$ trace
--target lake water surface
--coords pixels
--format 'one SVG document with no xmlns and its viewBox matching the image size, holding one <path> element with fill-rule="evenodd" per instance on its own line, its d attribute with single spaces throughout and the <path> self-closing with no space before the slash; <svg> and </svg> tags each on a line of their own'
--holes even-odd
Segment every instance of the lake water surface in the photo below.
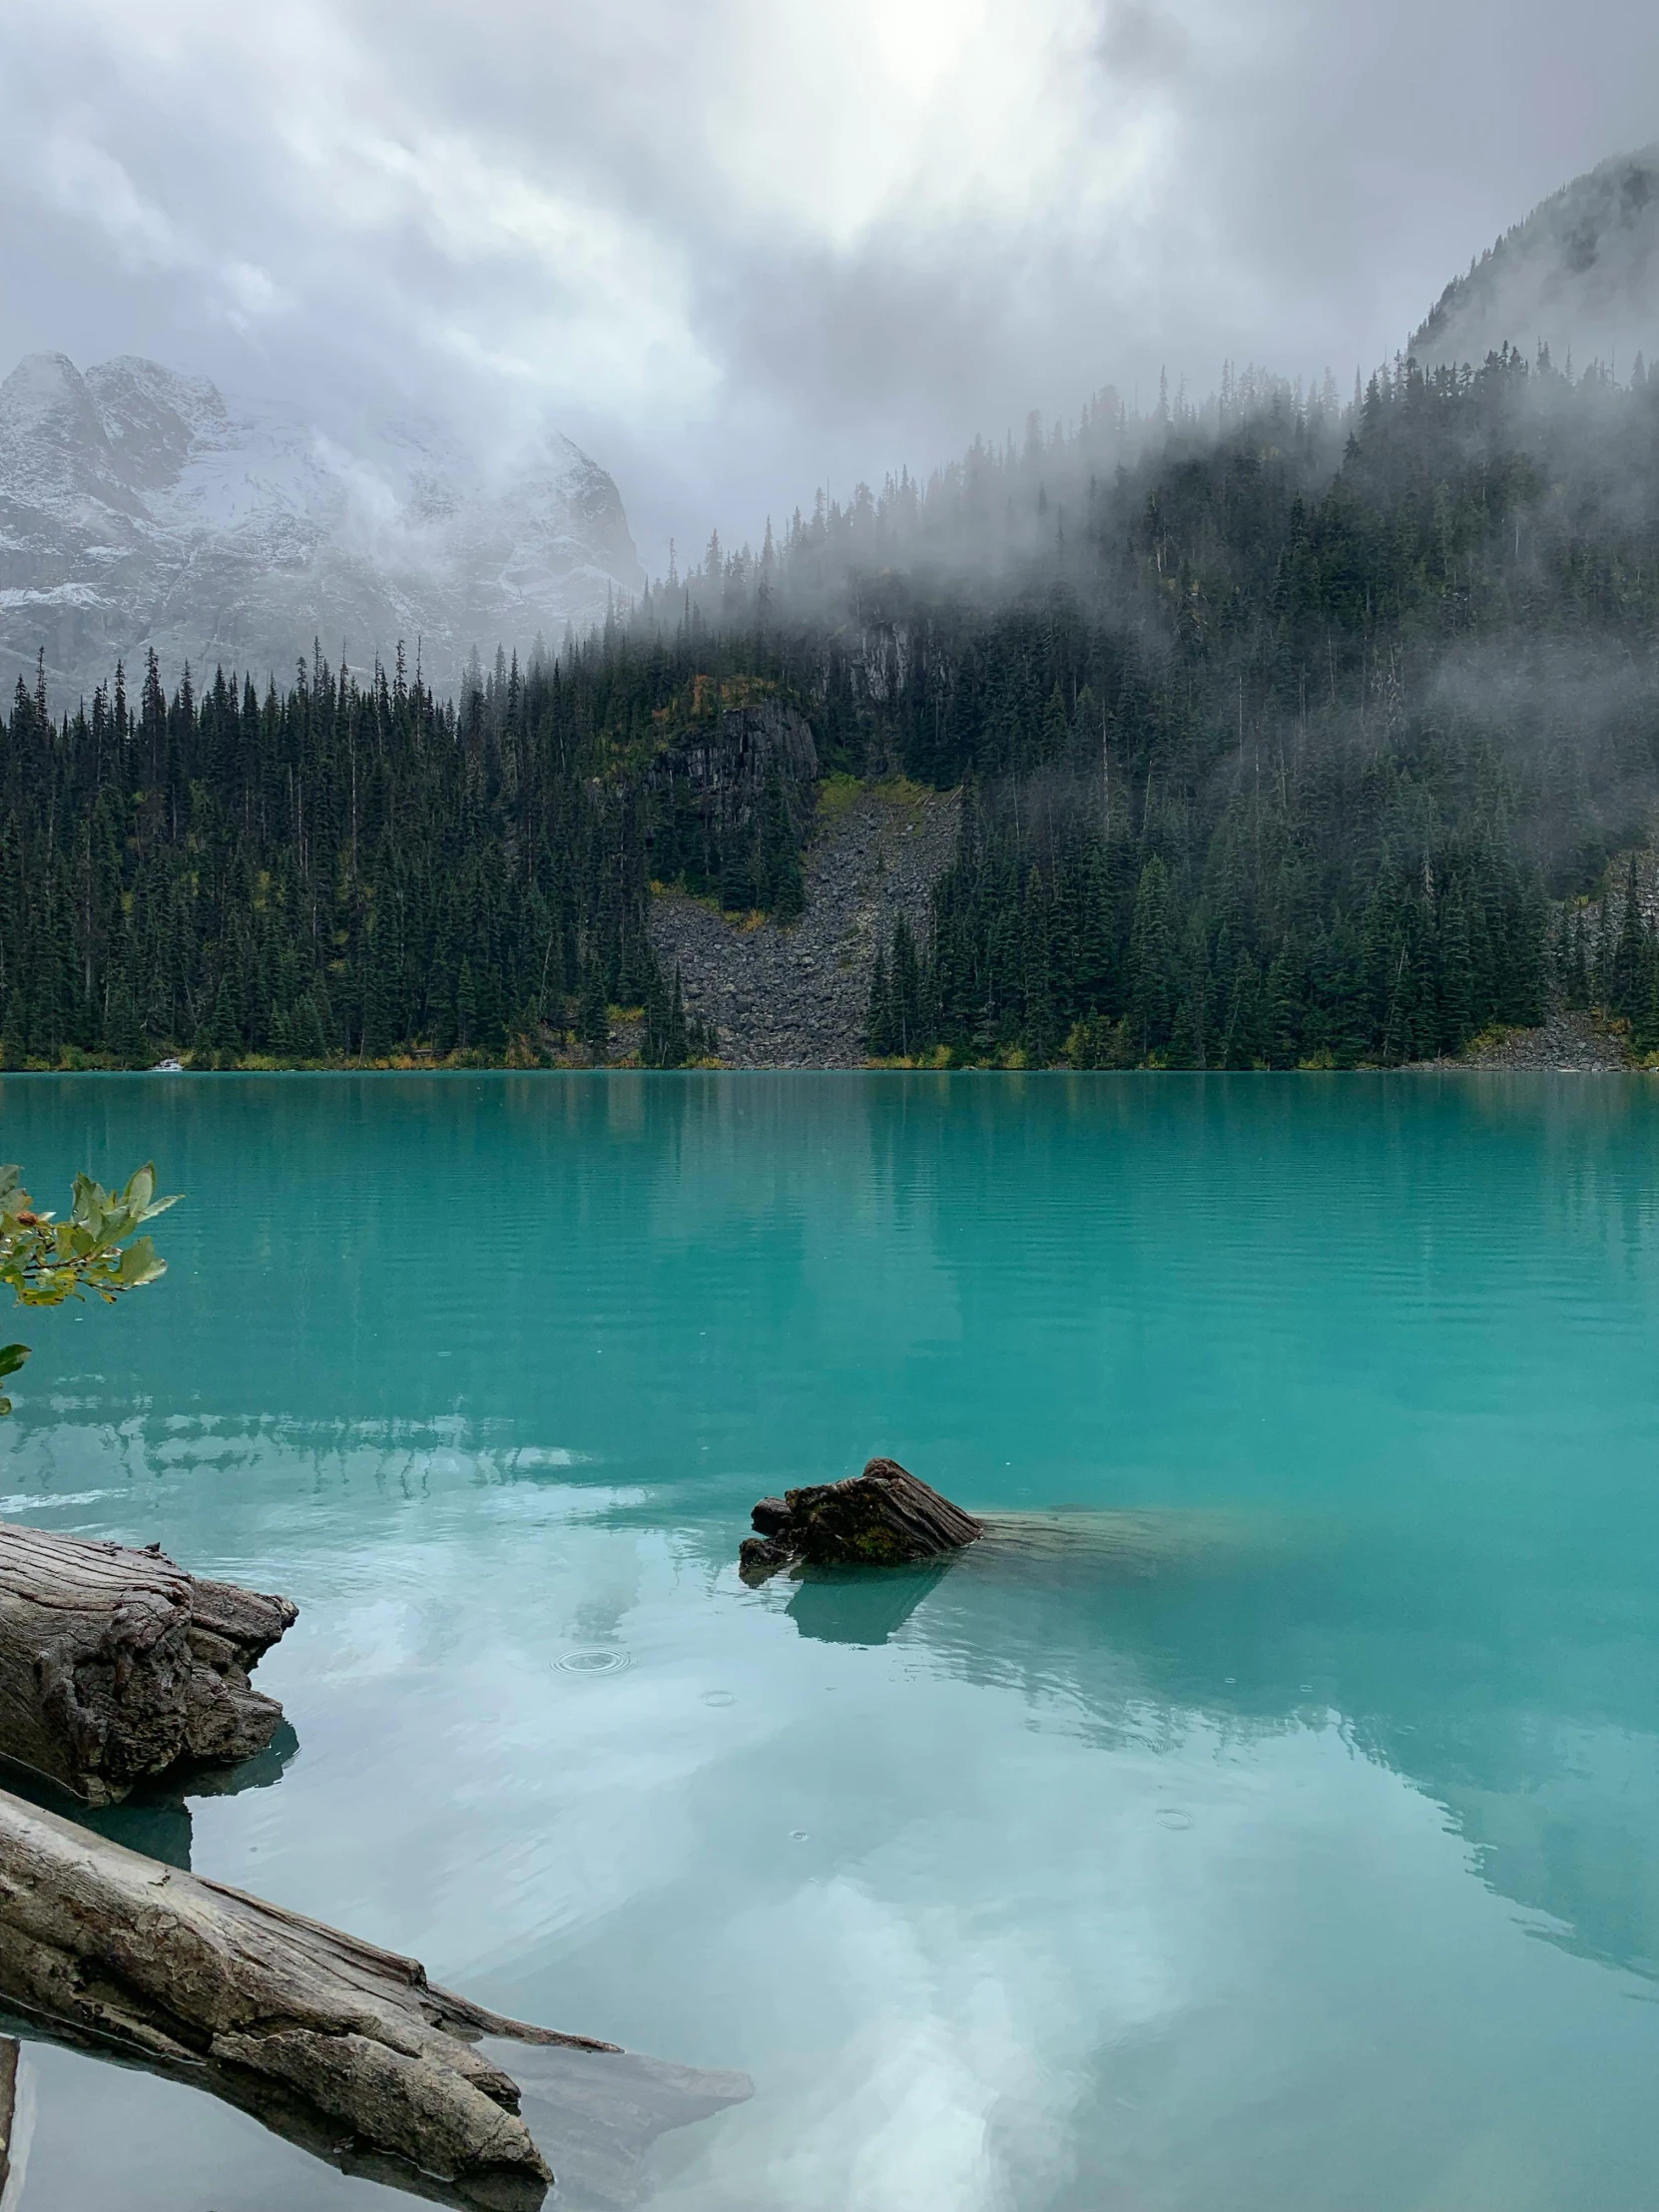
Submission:
<svg viewBox="0 0 1659 2212">
<path fill-rule="evenodd" d="M 49 1205 L 82 1165 L 110 1180 L 150 1156 L 187 1199 L 157 1230 L 172 1273 L 122 1309 L 26 1317 L 36 1354 L 0 1439 L 0 1515 L 164 1547 L 185 1565 L 294 1596 L 301 1619 L 261 1670 L 298 1737 L 237 1792 L 124 1810 L 128 1839 L 423 1959 L 435 1978 L 508 2012 L 755 2078 L 752 2101 L 657 2142 L 641 2201 L 683 2212 L 1652 2212 L 1659 2045 L 1659 1091 L 1643 1077 L 624 1076 L 4 1078 L 0 1146 Z M 311 2161 L 208 2097 L 36 2043 L 24 2212 L 290 2212 L 411 2202 Z M 1034 1541 L 977 1546 L 942 1574 L 742 1585 L 734 1556 L 759 1494 L 851 1471 L 885 1451 L 975 1510 L 1033 1515 Z"/>
</svg>

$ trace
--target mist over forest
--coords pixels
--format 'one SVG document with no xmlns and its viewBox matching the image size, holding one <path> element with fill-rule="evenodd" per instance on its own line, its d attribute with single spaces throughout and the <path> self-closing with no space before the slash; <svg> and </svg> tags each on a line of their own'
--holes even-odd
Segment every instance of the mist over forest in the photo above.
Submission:
<svg viewBox="0 0 1659 2212">
<path fill-rule="evenodd" d="M 654 899 L 675 888 L 732 915 L 795 920 L 822 796 L 837 782 L 961 794 L 958 843 L 919 931 L 901 920 L 870 968 L 865 1046 L 871 1058 L 953 1064 L 1212 1067 L 1389 1065 L 1459 1052 L 1494 1025 L 1535 1025 L 1552 1003 L 1597 1007 L 1636 1053 L 1659 1047 L 1659 961 L 1645 847 L 1659 791 L 1659 374 L 1503 344 L 1475 364 L 1401 356 L 1347 392 L 1230 368 L 1202 401 L 1165 385 L 1145 412 L 1102 390 L 1075 421 L 972 447 L 955 463 L 797 512 L 757 549 L 711 542 L 582 637 L 478 670 L 449 702 L 403 665 L 356 679 L 311 651 L 287 690 L 241 675 L 125 670 L 66 718 L 20 680 L 4 747 L 0 1036 L 7 1064 L 142 1063 L 171 1050 L 212 1062 L 458 1057 L 532 1064 L 613 1053 L 617 1009 L 639 1010 L 625 1050 L 656 1066 L 719 1055 L 719 1028 L 693 1016 L 650 925 Z"/>
</svg>

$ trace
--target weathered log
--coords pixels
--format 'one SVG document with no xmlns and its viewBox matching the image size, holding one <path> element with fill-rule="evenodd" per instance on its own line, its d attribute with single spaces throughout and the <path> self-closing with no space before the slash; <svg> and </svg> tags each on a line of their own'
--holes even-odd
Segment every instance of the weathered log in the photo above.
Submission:
<svg viewBox="0 0 1659 2212">
<path fill-rule="evenodd" d="M 751 1515 L 757 1534 L 745 1540 L 740 1553 L 742 1572 L 755 1581 L 790 1565 L 894 1565 L 937 1557 L 971 1543 L 981 1534 L 981 1524 L 890 1458 L 871 1458 L 860 1475 L 830 1484 L 801 1487 L 759 1502 Z"/>
<path fill-rule="evenodd" d="M 10 2036 L 0 2036 L 0 2200 L 4 2197 L 11 2170 L 12 2149 L 17 2107 L 18 2074 L 20 2054 L 18 2042 Z"/>
<path fill-rule="evenodd" d="M 332 2164 L 453 2205 L 533 2212 L 553 2178 L 521 2115 L 518 2084 L 474 2044 L 485 2036 L 591 2054 L 616 2054 L 617 2046 L 512 2020 L 429 1983 L 422 1965 L 248 1895 L 145 1858 L 0 1791 L 0 2006 L 57 2040 L 113 2054 L 214 2092 Z M 666 2126 L 750 2094 L 747 2078 L 656 2067 L 684 2108 Z"/>
<path fill-rule="evenodd" d="M 52 1779 L 90 1805 L 117 1802 L 142 1778 L 163 1773 L 183 1760 L 240 1760 L 266 1749 L 282 1719 L 280 1704 L 250 1687 L 249 1672 L 297 1616 L 291 1601 L 190 1575 L 153 1546 L 146 1551 L 0 1522 L 0 1753 Z"/>
</svg>

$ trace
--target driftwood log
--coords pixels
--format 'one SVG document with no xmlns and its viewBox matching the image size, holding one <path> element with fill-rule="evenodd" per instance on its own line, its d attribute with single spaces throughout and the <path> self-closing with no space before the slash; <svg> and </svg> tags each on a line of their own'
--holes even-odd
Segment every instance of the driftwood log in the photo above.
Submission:
<svg viewBox="0 0 1659 2212">
<path fill-rule="evenodd" d="M 18 2074 L 20 2054 L 18 2042 L 10 2036 L 0 2036 L 0 2199 L 3 2199 L 10 2176 L 14 2133 L 17 2111 Z"/>
<path fill-rule="evenodd" d="M 92 1806 L 118 1801 L 138 1782 L 188 1760 L 241 1760 L 267 1748 L 282 1719 L 280 1704 L 250 1687 L 249 1672 L 297 1616 L 291 1601 L 190 1575 L 153 1547 L 141 1550 L 0 1522 L 0 1753 L 48 1777 Z"/>
<path fill-rule="evenodd" d="M 218 2094 L 331 2164 L 455 2206 L 534 2212 L 553 2177 L 520 2112 L 519 2084 L 476 2045 L 482 2036 L 624 2059 L 615 2045 L 515 2022 L 429 1983 L 421 1965 L 245 1894 L 152 1861 L 0 1791 L 0 2007 L 52 2039 L 126 2059 Z M 708 2075 L 636 2058 L 626 2094 L 669 2101 L 658 2132 L 750 2094 L 746 2076 Z"/>
<path fill-rule="evenodd" d="M 972 1543 L 981 1533 L 981 1524 L 896 1462 L 879 1456 L 868 1461 L 860 1475 L 834 1483 L 790 1489 L 782 1498 L 763 1498 L 752 1511 L 755 1535 L 744 1541 L 740 1554 L 742 1572 L 756 1581 L 791 1565 L 894 1565 L 937 1557 Z"/>
</svg>

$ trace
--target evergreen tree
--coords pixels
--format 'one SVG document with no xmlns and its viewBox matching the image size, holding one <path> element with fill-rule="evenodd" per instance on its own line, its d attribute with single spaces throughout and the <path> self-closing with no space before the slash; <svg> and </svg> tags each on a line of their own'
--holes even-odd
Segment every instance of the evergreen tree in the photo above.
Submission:
<svg viewBox="0 0 1659 2212">
<path fill-rule="evenodd" d="M 1175 1009 L 1174 955 L 1168 870 L 1162 857 L 1154 853 L 1142 869 L 1136 894 L 1129 949 L 1129 1029 L 1142 1058 L 1159 1053 L 1169 1042 Z"/>
<path fill-rule="evenodd" d="M 591 962 L 585 973 L 580 993 L 577 1026 L 579 1038 L 594 1065 L 603 1065 L 609 1056 L 609 1023 L 602 971 Z"/>
</svg>

